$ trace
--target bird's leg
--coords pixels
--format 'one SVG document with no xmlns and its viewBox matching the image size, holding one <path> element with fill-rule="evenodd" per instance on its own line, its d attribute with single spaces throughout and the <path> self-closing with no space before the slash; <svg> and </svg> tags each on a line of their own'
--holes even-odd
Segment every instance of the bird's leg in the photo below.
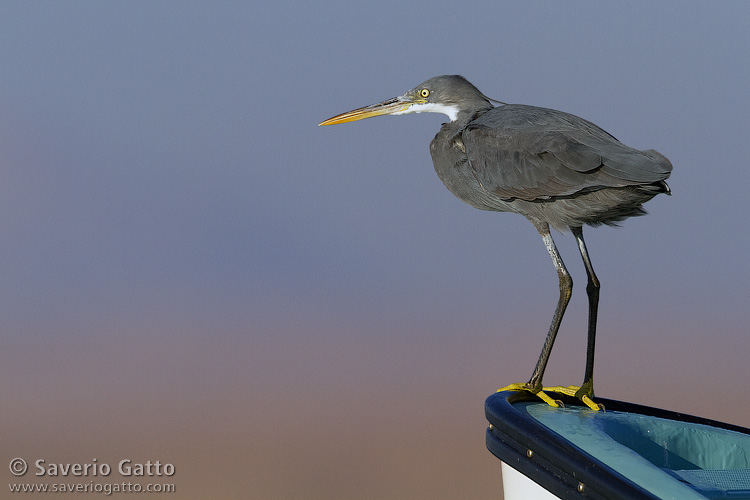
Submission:
<svg viewBox="0 0 750 500">
<path fill-rule="evenodd" d="M 549 227 L 546 223 L 537 228 L 541 235 L 545 245 L 556 268 L 559 280 L 559 287 L 560 293 L 557 306 L 540 356 L 531 378 L 528 383 L 532 387 L 537 387 L 541 388 L 543 375 L 547 365 L 552 348 L 564 314 L 572 294 L 572 288 L 573 284 L 572 279 L 566 268 L 549 231 Z"/>
<path fill-rule="evenodd" d="M 593 371 L 597 317 L 600 283 L 594 272 L 583 237 L 581 227 L 569 227 L 575 237 L 587 272 L 588 280 L 586 289 L 589 301 L 588 339 L 585 374 L 582 386 L 554 387 L 545 387 L 544 390 L 576 397 L 593 410 L 602 410 L 604 406 L 593 402 Z"/>
<path fill-rule="evenodd" d="M 552 406 L 558 406 L 553 399 L 542 391 L 542 378 L 547 365 L 552 348 L 564 314 L 572 294 L 572 279 L 565 266 L 553 240 L 547 223 L 534 223 L 541 236 L 558 273 L 560 294 L 557 306 L 540 356 L 530 380 L 525 384 L 513 384 L 503 388 L 498 391 L 513 390 L 525 390 L 535 394 Z"/>
<path fill-rule="evenodd" d="M 595 348 L 595 343 L 600 283 L 595 273 L 590 260 L 582 232 L 582 227 L 570 227 L 571 231 L 575 237 L 587 272 L 588 280 L 586 289 L 589 302 L 588 335 L 586 362 L 584 381 L 582 385 L 575 395 L 577 397 L 588 404 L 589 403 L 582 398 L 586 397 L 590 401 L 593 396 L 593 375 Z"/>
<path fill-rule="evenodd" d="M 524 384 L 512 384 L 501 389 L 497 392 L 514 390 L 531 392 L 551 406 L 559 406 L 557 402 L 544 391 L 559 393 L 576 397 L 593 410 L 599 410 L 604 407 L 593 402 L 593 373 L 594 349 L 600 284 L 591 264 L 582 234 L 582 227 L 570 227 L 576 239 L 588 274 L 587 292 L 589 299 L 589 314 L 587 360 L 584 381 L 582 387 L 570 386 L 542 387 L 542 380 L 556 336 L 558 332 L 563 316 L 572 294 L 572 279 L 565 266 L 552 238 L 547 223 L 535 224 L 543 240 L 557 271 L 559 280 L 560 295 L 550 328 L 537 364 L 530 380 Z"/>
</svg>

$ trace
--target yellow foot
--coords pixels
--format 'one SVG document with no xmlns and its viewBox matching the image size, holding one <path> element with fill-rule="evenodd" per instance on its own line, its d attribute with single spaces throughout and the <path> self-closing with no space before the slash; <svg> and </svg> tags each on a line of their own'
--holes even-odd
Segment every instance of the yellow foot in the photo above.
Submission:
<svg viewBox="0 0 750 500">
<path fill-rule="evenodd" d="M 544 387 L 540 390 L 536 391 L 525 383 L 514 383 L 500 389 L 496 392 L 515 391 L 526 391 L 535 395 L 552 407 L 558 407 L 562 405 L 561 401 L 553 399 L 545 391 L 553 393 L 562 394 L 578 398 L 588 407 L 595 411 L 604 410 L 604 405 L 595 403 L 588 394 L 577 395 L 581 388 L 577 386 L 569 386 L 565 387 L 561 386 L 548 387 Z"/>
<path fill-rule="evenodd" d="M 604 410 L 604 406 L 600 404 L 594 403 L 589 394 L 579 394 L 581 387 L 571 385 L 566 387 L 560 386 L 548 387 L 544 387 L 543 390 L 575 397 L 582 401 L 586 406 L 595 411 Z"/>
<path fill-rule="evenodd" d="M 523 383 L 514 383 L 497 390 L 497 392 L 514 391 L 524 391 L 529 392 L 535 395 L 544 401 L 544 402 L 553 407 L 559 407 L 562 403 L 558 404 L 558 401 L 554 400 L 542 390 L 538 390 L 536 391 L 527 384 Z"/>
</svg>

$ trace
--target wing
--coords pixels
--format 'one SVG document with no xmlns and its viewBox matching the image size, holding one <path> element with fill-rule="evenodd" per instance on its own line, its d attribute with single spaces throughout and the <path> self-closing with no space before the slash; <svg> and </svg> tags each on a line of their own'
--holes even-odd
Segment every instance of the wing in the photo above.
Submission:
<svg viewBox="0 0 750 500">
<path fill-rule="evenodd" d="M 543 200 L 606 188 L 655 184 L 669 177 L 672 167 L 665 157 L 653 150 L 641 151 L 626 146 L 592 123 L 570 114 L 550 109 L 519 105 L 505 105 L 491 110 L 470 123 L 461 134 L 468 159 L 477 179 L 485 188 L 504 199 Z"/>
</svg>

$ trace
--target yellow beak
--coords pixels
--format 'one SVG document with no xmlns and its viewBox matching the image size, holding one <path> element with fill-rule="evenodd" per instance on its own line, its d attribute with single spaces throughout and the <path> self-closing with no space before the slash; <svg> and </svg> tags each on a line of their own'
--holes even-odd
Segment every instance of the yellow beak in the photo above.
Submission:
<svg viewBox="0 0 750 500">
<path fill-rule="evenodd" d="M 413 103 L 403 97 L 396 97 L 382 102 L 343 113 L 335 116 L 324 121 L 319 124 L 320 126 L 337 124 L 350 122 L 376 116 L 400 113 L 406 111 Z"/>
</svg>

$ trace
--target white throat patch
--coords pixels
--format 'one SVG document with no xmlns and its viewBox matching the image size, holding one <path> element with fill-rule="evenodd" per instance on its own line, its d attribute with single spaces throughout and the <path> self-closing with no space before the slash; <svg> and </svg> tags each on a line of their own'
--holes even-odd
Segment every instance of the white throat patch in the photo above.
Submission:
<svg viewBox="0 0 750 500">
<path fill-rule="evenodd" d="M 417 113 L 427 112 L 436 113 L 441 113 L 447 115 L 450 121 L 456 121 L 459 110 L 457 106 L 434 103 L 414 103 L 406 110 L 393 113 L 393 115 L 397 115 Z"/>
</svg>

